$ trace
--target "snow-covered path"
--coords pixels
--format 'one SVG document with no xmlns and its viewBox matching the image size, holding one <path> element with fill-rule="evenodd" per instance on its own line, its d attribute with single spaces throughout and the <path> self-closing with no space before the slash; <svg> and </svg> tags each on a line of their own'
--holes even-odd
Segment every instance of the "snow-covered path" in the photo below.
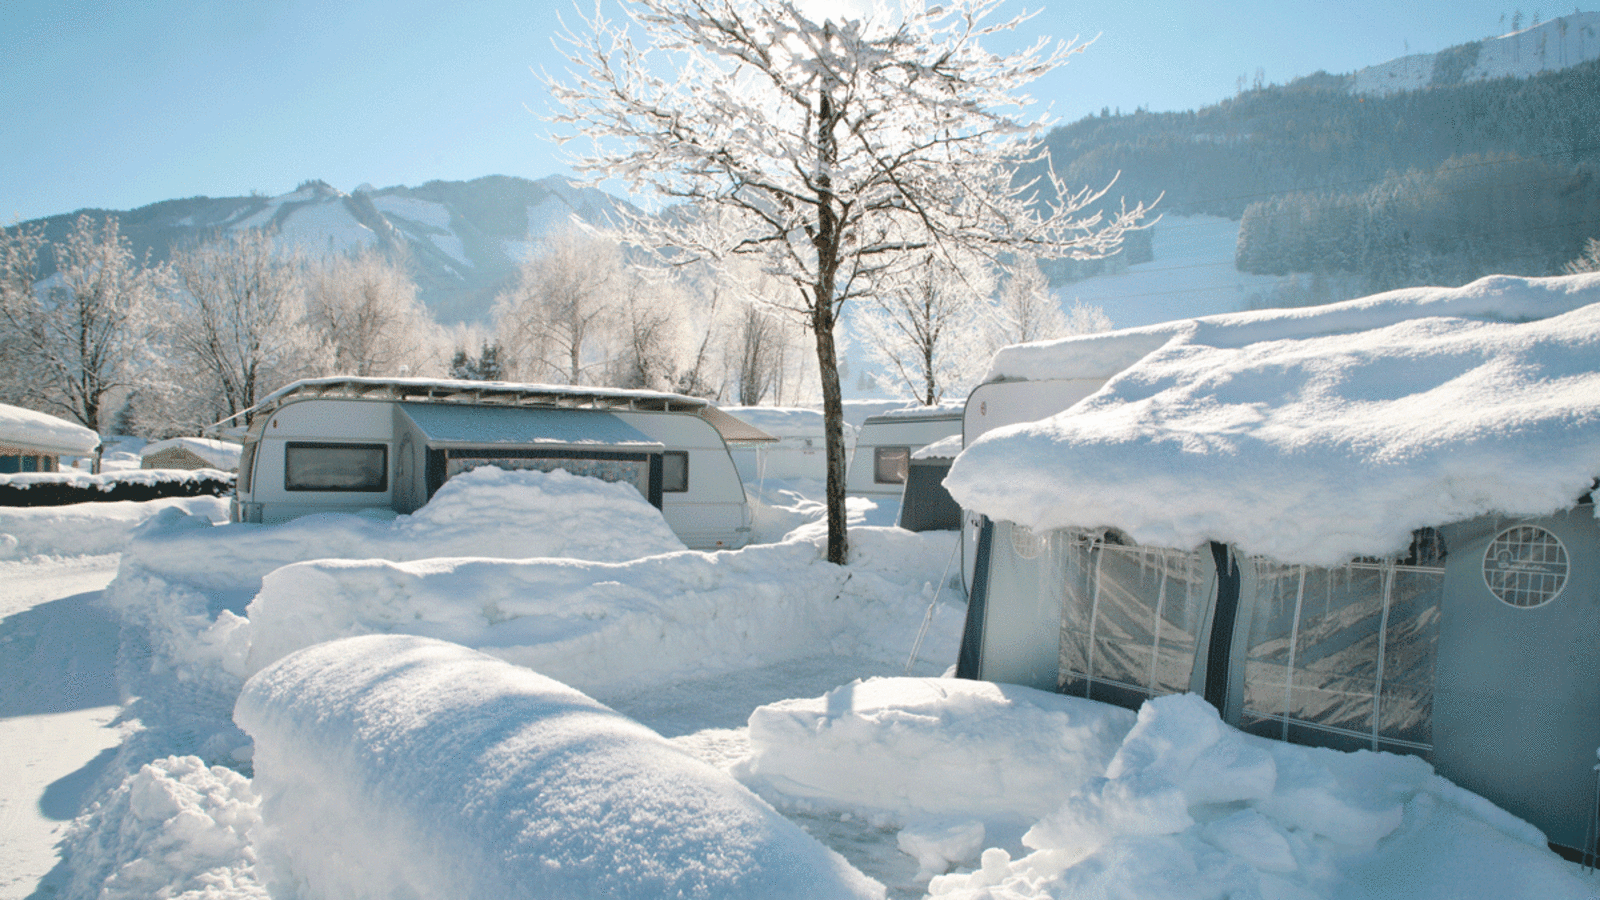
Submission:
<svg viewBox="0 0 1600 900">
<path fill-rule="evenodd" d="M 53 895 L 51 872 L 59 860 L 55 846 L 65 825 L 77 815 L 121 739 L 115 723 L 120 707 L 114 672 L 119 628 L 111 614 L 96 603 L 100 593 L 116 574 L 116 555 L 56 561 L 0 562 L 0 900 Z"/>
</svg>

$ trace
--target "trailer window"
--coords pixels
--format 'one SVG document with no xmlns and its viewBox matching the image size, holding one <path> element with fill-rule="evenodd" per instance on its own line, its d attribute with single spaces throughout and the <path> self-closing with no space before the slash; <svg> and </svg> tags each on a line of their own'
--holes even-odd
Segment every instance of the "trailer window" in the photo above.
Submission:
<svg viewBox="0 0 1600 900">
<path fill-rule="evenodd" d="M 876 447 L 875 452 L 875 481 L 880 484 L 905 484 L 909 468 L 910 451 L 908 447 Z"/>
<path fill-rule="evenodd" d="M 687 492 L 689 488 L 688 451 L 666 451 L 663 455 L 662 480 L 662 492 L 667 493 L 678 493 Z"/>
<path fill-rule="evenodd" d="M 286 445 L 285 468 L 285 490 L 294 491 L 382 492 L 387 490 L 387 444 L 291 442 Z"/>
</svg>

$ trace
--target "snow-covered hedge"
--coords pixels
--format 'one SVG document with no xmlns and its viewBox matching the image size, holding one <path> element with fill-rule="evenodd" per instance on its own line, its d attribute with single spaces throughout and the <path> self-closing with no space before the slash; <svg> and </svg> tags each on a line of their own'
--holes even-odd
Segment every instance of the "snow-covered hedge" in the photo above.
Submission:
<svg viewBox="0 0 1600 900">
<path fill-rule="evenodd" d="M 139 470 L 108 472 L 96 475 L 78 472 L 32 473 L 0 475 L 0 507 L 56 506 L 94 502 L 140 502 L 174 497 L 225 496 L 233 492 L 235 476 L 231 473 L 210 469 L 192 470 Z"/>
<path fill-rule="evenodd" d="M 35 507 L 0 507 L 0 559 L 12 557 L 108 554 L 122 551 L 138 527 L 167 510 L 173 510 L 168 515 L 185 515 L 197 522 L 225 522 L 228 517 L 228 501 L 219 496 L 178 497 L 140 502 L 122 501 Z"/>
<path fill-rule="evenodd" d="M 285 658 L 248 681 L 236 707 L 236 720 L 256 740 L 255 777 L 265 827 L 256 844 L 268 883 L 305 900 L 409 897 L 588 898 L 655 900 L 666 897 L 732 898 L 882 898 L 885 890 L 723 773 L 689 756 L 653 732 L 551 678 L 445 642 L 401 636 L 369 636 L 322 644 Z"/>
</svg>

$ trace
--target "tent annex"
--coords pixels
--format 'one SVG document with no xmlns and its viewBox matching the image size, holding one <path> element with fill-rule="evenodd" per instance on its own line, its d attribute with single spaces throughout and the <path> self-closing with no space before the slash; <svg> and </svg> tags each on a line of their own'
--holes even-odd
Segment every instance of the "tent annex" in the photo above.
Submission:
<svg viewBox="0 0 1600 900">
<path fill-rule="evenodd" d="M 1076 376 L 1083 361 L 1142 340 L 1155 344 L 1090 396 L 1051 418 L 994 429 L 967 446 L 945 482 L 962 506 L 984 517 L 958 674 L 1057 690 L 1130 706 L 1154 695 L 1192 690 L 1246 731 L 1314 745 L 1410 752 L 1430 760 L 1441 774 L 1533 822 L 1559 847 L 1575 849 L 1590 841 L 1600 716 L 1600 537 L 1591 492 L 1600 476 L 1600 274 L 1539 279 L 1494 276 L 1457 289 L 1410 289 L 1318 308 L 1216 316 L 1105 336 L 1003 351 L 996 368 L 1026 359 L 1036 375 Z"/>
<path fill-rule="evenodd" d="M 651 391 L 419 379 L 325 378 L 298 382 L 275 393 L 242 416 L 247 422 L 237 490 L 235 521 L 273 523 L 312 513 L 380 508 L 404 514 L 422 507 L 448 478 L 480 466 L 567 471 L 633 485 L 657 508 L 685 545 L 695 549 L 737 548 L 750 539 L 750 510 L 728 446 L 768 442 L 773 438 L 700 399 Z"/>
<path fill-rule="evenodd" d="M 0 474 L 54 472 L 59 470 L 61 457 L 89 457 L 95 455 L 100 444 L 100 437 L 91 429 L 44 413 L 0 403 Z"/>
</svg>

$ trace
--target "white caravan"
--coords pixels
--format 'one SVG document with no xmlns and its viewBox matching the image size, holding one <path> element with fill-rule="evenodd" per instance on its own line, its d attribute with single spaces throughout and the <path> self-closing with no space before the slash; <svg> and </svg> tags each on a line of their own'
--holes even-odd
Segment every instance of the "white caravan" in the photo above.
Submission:
<svg viewBox="0 0 1600 900">
<path fill-rule="evenodd" d="M 910 469 L 912 453 L 929 444 L 962 432 L 962 408 L 958 404 L 929 407 L 911 407 L 866 417 L 857 435 L 856 446 L 847 472 L 846 494 L 883 500 L 900 500 Z"/>
<path fill-rule="evenodd" d="M 232 519 L 243 522 L 276 523 L 307 514 L 381 508 L 407 514 L 423 506 L 447 479 L 478 466 L 566 471 L 632 484 L 658 509 L 685 546 L 696 549 L 733 549 L 748 543 L 752 516 L 728 446 L 768 442 L 775 439 L 698 398 L 659 392 L 490 382 L 334 377 L 300 381 L 281 389 L 238 417 L 245 430 Z M 235 424 L 231 418 L 213 428 Z"/>
</svg>

